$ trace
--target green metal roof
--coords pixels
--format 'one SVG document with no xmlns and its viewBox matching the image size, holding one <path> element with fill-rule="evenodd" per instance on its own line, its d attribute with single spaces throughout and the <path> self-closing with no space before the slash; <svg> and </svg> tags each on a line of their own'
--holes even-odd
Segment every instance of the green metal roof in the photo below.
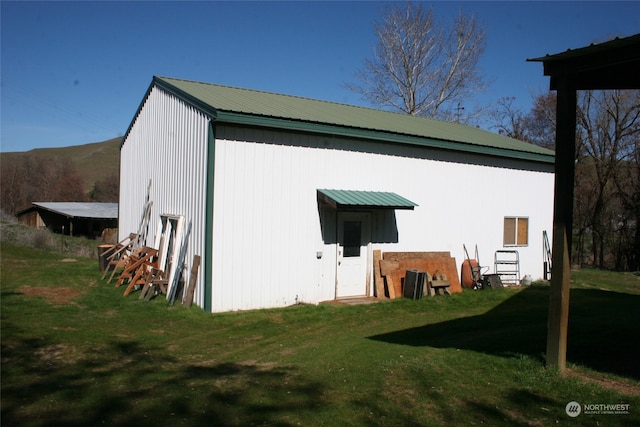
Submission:
<svg viewBox="0 0 640 427">
<path fill-rule="evenodd" d="M 318 198 L 322 204 L 335 208 L 347 207 L 370 208 L 407 209 L 414 209 L 417 204 L 393 192 L 341 190 L 318 189 Z"/>
<path fill-rule="evenodd" d="M 455 150 L 550 163 L 554 162 L 554 152 L 544 148 L 466 125 L 385 111 L 305 98 L 165 77 L 154 77 L 152 84 L 161 87 L 209 114 L 218 122 L 233 123 L 330 134 L 423 146 L 448 150 Z"/>
</svg>

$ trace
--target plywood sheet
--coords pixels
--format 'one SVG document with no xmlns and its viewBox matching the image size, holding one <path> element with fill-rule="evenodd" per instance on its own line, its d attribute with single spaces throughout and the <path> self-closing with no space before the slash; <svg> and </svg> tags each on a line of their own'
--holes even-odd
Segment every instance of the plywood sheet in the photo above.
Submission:
<svg viewBox="0 0 640 427">
<path fill-rule="evenodd" d="M 403 272 L 403 276 L 407 269 L 416 269 L 429 272 L 433 276 L 438 269 L 441 274 L 445 274 L 447 278 L 451 283 L 450 290 L 451 293 L 458 293 L 462 292 L 462 289 L 458 275 L 455 258 L 451 257 L 435 257 L 431 258 L 408 258 L 399 260 L 400 268 Z"/>
<path fill-rule="evenodd" d="M 460 284 L 455 258 L 451 257 L 449 252 L 388 252 L 383 254 L 383 259 L 380 263 L 380 274 L 386 278 L 387 284 L 393 291 L 394 296 L 391 296 L 391 289 L 389 289 L 390 298 L 398 297 L 402 295 L 402 283 L 408 269 L 416 269 L 427 272 L 433 276 L 438 269 L 442 275 L 443 273 L 451 284 L 449 289 L 451 293 L 458 293 L 462 292 L 462 288 Z"/>
<path fill-rule="evenodd" d="M 384 260 L 397 260 L 411 258 L 430 258 L 451 257 L 450 252 L 443 251 L 439 252 L 386 252 L 382 255 Z"/>
</svg>

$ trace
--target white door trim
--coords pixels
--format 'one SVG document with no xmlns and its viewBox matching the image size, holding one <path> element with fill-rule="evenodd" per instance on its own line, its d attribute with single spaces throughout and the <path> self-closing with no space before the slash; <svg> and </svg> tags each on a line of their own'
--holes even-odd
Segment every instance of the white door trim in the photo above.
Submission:
<svg viewBox="0 0 640 427">
<path fill-rule="evenodd" d="M 340 211 L 337 215 L 336 234 L 337 232 L 336 247 L 336 281 L 335 295 L 336 299 L 340 298 L 362 296 L 370 295 L 370 287 L 372 258 L 371 233 L 372 214 L 369 212 L 362 212 Z M 351 252 L 351 256 L 345 256 L 344 235 L 344 227 L 346 221 L 356 222 L 360 222 L 360 247 L 352 246 L 347 247 L 347 251 Z M 359 255 L 355 256 L 356 250 Z"/>
</svg>

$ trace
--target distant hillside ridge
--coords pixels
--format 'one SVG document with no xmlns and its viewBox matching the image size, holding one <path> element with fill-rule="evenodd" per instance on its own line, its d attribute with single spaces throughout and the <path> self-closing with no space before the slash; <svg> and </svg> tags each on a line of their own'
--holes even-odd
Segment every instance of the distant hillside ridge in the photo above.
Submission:
<svg viewBox="0 0 640 427">
<path fill-rule="evenodd" d="M 113 174 L 119 174 L 120 146 L 123 138 L 119 137 L 100 142 L 90 143 L 82 145 L 65 147 L 47 148 L 38 148 L 25 152 L 12 152 L 0 153 L 0 169 L 20 158 L 27 156 L 37 156 L 47 158 L 54 158 L 56 157 L 70 159 L 76 170 L 83 180 L 85 190 L 89 192 L 97 181 L 101 181 Z"/>
</svg>

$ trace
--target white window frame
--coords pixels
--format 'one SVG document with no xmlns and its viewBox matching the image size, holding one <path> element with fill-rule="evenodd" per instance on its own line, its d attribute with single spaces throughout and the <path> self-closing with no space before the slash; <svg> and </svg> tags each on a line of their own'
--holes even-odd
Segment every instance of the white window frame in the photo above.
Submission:
<svg viewBox="0 0 640 427">
<path fill-rule="evenodd" d="M 503 220 L 503 247 L 525 247 L 529 245 L 529 217 L 523 216 L 505 216 Z M 526 233 L 524 242 L 519 242 L 519 237 L 520 222 L 526 222 Z M 513 234 L 512 236 L 507 236 L 507 220 L 514 220 Z M 507 238 L 509 237 L 509 241 Z"/>
</svg>

